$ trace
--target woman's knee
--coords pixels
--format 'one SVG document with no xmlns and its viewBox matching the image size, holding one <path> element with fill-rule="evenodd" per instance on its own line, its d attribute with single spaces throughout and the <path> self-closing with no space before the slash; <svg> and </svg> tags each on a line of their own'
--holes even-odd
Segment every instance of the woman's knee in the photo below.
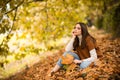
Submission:
<svg viewBox="0 0 120 80">
<path fill-rule="evenodd" d="M 64 52 L 63 56 L 66 56 L 66 54 L 69 54 L 73 56 L 75 60 L 76 59 L 80 59 L 78 55 L 77 54 L 70 51 L 65 51 L 67 52 Z"/>
<path fill-rule="evenodd" d="M 67 56 L 65 55 L 71 52 L 70 51 L 67 51 L 63 53 L 63 56 Z"/>
</svg>

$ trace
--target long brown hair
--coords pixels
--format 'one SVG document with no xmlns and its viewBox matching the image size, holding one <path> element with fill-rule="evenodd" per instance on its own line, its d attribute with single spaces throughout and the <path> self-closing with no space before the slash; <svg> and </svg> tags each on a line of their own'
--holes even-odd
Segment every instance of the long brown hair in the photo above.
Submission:
<svg viewBox="0 0 120 80">
<path fill-rule="evenodd" d="M 82 49 L 86 47 L 86 37 L 89 36 L 93 39 L 94 43 L 96 41 L 95 38 L 92 37 L 89 33 L 87 29 L 87 25 L 81 22 L 79 22 L 75 24 L 79 24 L 81 27 L 82 36 L 81 47 Z M 78 46 L 79 48 L 79 40 L 78 36 L 76 36 L 73 44 L 74 49 L 75 51 Z"/>
</svg>

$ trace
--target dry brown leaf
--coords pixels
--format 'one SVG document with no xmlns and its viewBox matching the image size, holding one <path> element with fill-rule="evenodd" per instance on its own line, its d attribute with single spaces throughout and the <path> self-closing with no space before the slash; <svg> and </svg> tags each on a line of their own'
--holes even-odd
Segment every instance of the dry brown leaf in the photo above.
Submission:
<svg viewBox="0 0 120 80">
<path fill-rule="evenodd" d="M 83 73 L 87 73 L 91 71 L 91 67 L 88 67 L 84 69 L 80 72 Z"/>
<path fill-rule="evenodd" d="M 71 63 L 67 69 L 66 74 L 66 75 L 70 74 L 72 72 L 74 71 L 72 70 L 76 69 L 74 68 L 78 66 L 74 63 L 72 63 L 72 65 Z"/>
<path fill-rule="evenodd" d="M 61 63 L 64 64 L 71 64 L 73 61 L 74 57 L 71 55 L 70 54 L 66 54 L 66 56 L 63 56 L 61 57 L 62 61 Z"/>
<path fill-rule="evenodd" d="M 75 68 L 76 67 L 78 66 L 74 63 L 73 63 L 71 64 L 70 65 L 67 69 L 67 71 L 73 71 Z"/>
<path fill-rule="evenodd" d="M 92 77 L 88 78 L 85 80 L 96 80 Z"/>
<path fill-rule="evenodd" d="M 75 80 L 85 80 L 81 77 L 77 79 Z"/>
</svg>

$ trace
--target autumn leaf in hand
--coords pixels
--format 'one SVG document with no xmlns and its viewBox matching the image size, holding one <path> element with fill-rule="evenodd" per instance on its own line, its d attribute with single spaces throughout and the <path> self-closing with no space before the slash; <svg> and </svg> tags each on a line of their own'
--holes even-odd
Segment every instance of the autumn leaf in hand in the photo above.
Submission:
<svg viewBox="0 0 120 80">
<path fill-rule="evenodd" d="M 63 56 L 61 57 L 62 61 L 61 63 L 64 64 L 71 64 L 73 61 L 74 57 L 71 55 L 70 54 L 66 54 L 66 56 Z"/>
</svg>

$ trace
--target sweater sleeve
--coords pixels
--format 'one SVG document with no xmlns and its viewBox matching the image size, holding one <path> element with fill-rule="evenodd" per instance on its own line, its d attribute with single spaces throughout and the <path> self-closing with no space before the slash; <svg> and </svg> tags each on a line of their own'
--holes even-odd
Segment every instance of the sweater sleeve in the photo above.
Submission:
<svg viewBox="0 0 120 80">
<path fill-rule="evenodd" d="M 87 61 L 94 62 L 97 58 L 97 54 L 95 49 L 91 49 L 93 50 L 90 50 L 90 58 L 85 59 L 82 61 Z"/>
<path fill-rule="evenodd" d="M 72 38 L 65 48 L 65 51 L 69 51 L 73 50 L 73 46 L 74 38 Z"/>
</svg>

